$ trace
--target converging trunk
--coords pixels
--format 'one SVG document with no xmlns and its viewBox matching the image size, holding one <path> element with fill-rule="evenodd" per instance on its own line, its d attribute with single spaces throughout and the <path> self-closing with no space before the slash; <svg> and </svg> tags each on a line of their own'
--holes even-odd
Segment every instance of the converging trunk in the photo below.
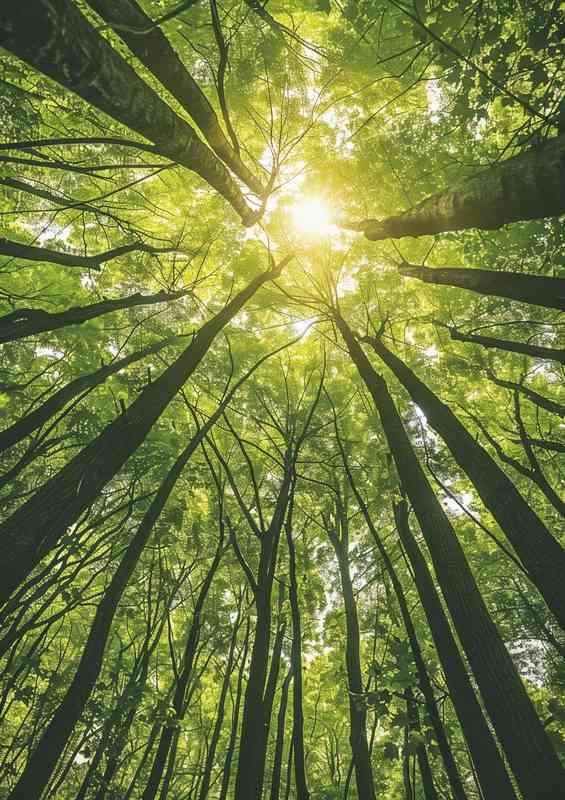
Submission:
<svg viewBox="0 0 565 800">
<path fill-rule="evenodd" d="M 427 283 L 456 287 L 482 294 L 507 298 L 534 305 L 565 310 L 565 279 L 531 274 L 503 272 L 492 270 L 470 268 L 442 267 L 429 268 L 422 265 L 403 263 L 397 269 L 402 276 L 416 278 Z"/>
<path fill-rule="evenodd" d="M 459 637 L 472 669 L 487 710 L 525 800 L 549 800 L 565 792 L 565 771 L 559 761 L 546 731 L 524 687 L 513 662 L 489 614 L 452 525 L 432 489 L 418 461 L 384 380 L 372 367 L 352 332 L 343 319 L 338 316 L 336 322 L 356 366 L 375 403 L 401 481 L 414 508 L 421 529 L 429 548 L 436 575 Z"/>
</svg>

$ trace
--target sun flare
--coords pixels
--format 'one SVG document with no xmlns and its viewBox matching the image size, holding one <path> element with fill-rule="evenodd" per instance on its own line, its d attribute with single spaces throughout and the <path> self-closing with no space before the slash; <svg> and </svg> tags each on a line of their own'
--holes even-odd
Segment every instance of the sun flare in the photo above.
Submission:
<svg viewBox="0 0 565 800">
<path fill-rule="evenodd" d="M 329 208 L 322 200 L 315 198 L 310 198 L 302 201 L 293 206 L 292 210 L 292 214 L 295 226 L 306 233 L 313 234 L 324 234 L 329 232 L 333 226 L 331 222 L 331 213 Z"/>
</svg>

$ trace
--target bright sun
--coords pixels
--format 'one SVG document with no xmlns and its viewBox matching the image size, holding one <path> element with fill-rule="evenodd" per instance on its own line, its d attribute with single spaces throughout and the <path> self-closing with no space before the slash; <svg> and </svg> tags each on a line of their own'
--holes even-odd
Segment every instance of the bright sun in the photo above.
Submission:
<svg viewBox="0 0 565 800">
<path fill-rule="evenodd" d="M 328 233 L 332 227 L 330 210 L 322 200 L 311 198 L 302 201 L 293 206 L 292 211 L 295 226 L 305 232 L 311 234 Z"/>
</svg>

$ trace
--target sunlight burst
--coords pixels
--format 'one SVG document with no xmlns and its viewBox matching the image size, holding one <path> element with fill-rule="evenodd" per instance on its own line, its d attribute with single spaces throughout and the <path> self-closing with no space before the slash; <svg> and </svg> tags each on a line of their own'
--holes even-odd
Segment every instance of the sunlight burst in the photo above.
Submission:
<svg viewBox="0 0 565 800">
<path fill-rule="evenodd" d="M 332 231 L 334 227 L 331 220 L 332 215 L 327 205 L 320 199 L 312 198 L 301 201 L 292 207 L 292 214 L 295 226 L 304 232 L 310 234 L 326 234 Z"/>
</svg>

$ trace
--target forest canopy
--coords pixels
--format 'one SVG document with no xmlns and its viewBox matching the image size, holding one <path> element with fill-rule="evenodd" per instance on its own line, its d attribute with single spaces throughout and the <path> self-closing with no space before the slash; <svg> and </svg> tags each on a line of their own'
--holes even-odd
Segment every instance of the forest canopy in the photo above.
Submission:
<svg viewBox="0 0 565 800">
<path fill-rule="evenodd" d="M 554 800 L 565 795 L 564 335 L 565 281 L 565 4 L 556 0 L 233 0 L 2 0 L 0 7 L 0 800 Z"/>
</svg>

